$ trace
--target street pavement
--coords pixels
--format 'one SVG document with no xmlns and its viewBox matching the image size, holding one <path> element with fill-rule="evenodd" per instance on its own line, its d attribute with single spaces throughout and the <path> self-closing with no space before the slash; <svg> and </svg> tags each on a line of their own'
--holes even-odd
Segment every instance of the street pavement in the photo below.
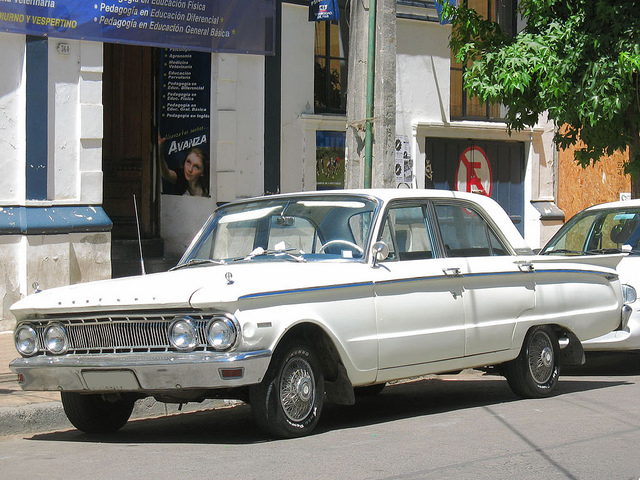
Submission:
<svg viewBox="0 0 640 480">
<path fill-rule="evenodd" d="M 59 392 L 33 392 L 23 391 L 17 381 L 17 375 L 12 372 L 9 367 L 10 362 L 20 356 L 15 349 L 12 332 L 0 332 L 0 436 L 18 435 L 74 428 L 67 419 L 62 406 Z M 179 405 L 165 404 L 149 398 L 136 403 L 133 414 L 131 419 L 150 418 L 230 406 L 238 402 L 219 400 L 211 400 L 200 403 L 194 403 L 186 404 L 180 409 Z"/>
</svg>

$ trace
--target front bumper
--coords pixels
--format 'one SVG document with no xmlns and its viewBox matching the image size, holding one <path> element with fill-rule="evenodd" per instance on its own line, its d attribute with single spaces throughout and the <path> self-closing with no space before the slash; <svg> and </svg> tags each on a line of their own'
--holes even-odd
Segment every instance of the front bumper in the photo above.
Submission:
<svg viewBox="0 0 640 480">
<path fill-rule="evenodd" d="M 270 362 L 272 352 L 268 350 L 247 352 L 235 352 L 227 354 L 215 354 L 210 352 L 129 354 L 67 355 L 58 357 L 42 356 L 15 359 L 10 365 L 10 370 L 19 375 L 21 387 L 25 390 L 43 391 L 108 392 L 139 392 L 178 391 L 188 389 L 207 389 L 239 387 L 258 383 L 262 380 Z"/>
</svg>

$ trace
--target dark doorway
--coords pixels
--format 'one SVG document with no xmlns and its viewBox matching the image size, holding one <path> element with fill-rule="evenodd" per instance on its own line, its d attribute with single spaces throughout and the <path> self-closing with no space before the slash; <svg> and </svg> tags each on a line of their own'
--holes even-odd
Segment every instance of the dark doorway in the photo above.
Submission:
<svg viewBox="0 0 640 480">
<path fill-rule="evenodd" d="M 134 194 L 137 202 L 141 236 L 147 239 L 158 235 L 158 212 L 153 163 L 154 141 L 154 48 L 104 43 L 103 99 L 104 115 L 103 155 L 104 194 L 103 207 L 113 223 L 112 240 L 125 240 L 137 238 L 137 232 L 134 203 Z"/>
</svg>

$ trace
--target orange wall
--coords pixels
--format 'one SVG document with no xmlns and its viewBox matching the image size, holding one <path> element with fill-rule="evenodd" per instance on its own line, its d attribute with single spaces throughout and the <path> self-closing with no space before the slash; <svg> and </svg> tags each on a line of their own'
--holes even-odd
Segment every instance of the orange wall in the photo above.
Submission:
<svg viewBox="0 0 640 480">
<path fill-rule="evenodd" d="M 609 157 L 603 157 L 595 166 L 591 166 L 584 169 L 577 165 L 573 157 L 573 148 L 559 151 L 558 207 L 565 213 L 565 221 L 570 219 L 574 214 L 587 207 L 604 202 L 616 201 L 620 200 L 620 193 L 629 193 L 631 189 L 631 178 L 623 173 L 623 163 L 628 157 L 628 153 L 622 154 L 618 152 Z"/>
</svg>

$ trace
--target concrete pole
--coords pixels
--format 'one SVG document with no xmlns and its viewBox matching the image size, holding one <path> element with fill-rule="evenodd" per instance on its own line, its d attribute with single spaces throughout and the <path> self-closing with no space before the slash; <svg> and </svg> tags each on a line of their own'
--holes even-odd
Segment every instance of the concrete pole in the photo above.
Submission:
<svg viewBox="0 0 640 480">
<path fill-rule="evenodd" d="M 374 82 L 373 80 L 372 159 L 371 186 L 375 188 L 393 188 L 395 184 L 394 165 L 394 151 L 396 122 L 396 0 L 377 0 L 376 25 Z M 367 110 L 367 89 L 369 10 L 369 0 L 351 0 L 351 19 L 347 105 L 347 146 L 345 184 L 346 188 L 365 188 L 365 145 Z"/>
</svg>

